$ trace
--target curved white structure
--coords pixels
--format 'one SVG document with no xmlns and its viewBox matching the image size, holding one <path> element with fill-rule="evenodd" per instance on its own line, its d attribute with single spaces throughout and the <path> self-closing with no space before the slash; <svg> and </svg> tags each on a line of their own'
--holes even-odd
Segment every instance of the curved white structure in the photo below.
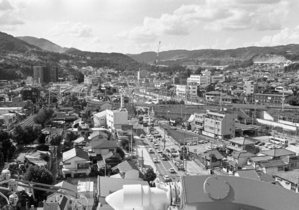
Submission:
<svg viewBox="0 0 299 210">
<path fill-rule="evenodd" d="M 166 210 L 170 204 L 169 199 L 167 196 L 168 192 L 161 189 L 155 188 L 150 188 L 149 186 L 135 185 L 125 185 L 122 190 L 113 193 L 106 197 L 107 202 L 113 209 L 118 210 L 133 210 L 131 209 L 138 210 Z"/>
</svg>

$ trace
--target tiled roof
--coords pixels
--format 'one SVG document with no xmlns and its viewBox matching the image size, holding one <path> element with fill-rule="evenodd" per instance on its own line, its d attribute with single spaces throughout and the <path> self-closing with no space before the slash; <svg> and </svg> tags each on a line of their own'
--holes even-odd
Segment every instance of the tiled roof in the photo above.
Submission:
<svg viewBox="0 0 299 210">
<path fill-rule="evenodd" d="M 210 155 L 213 155 L 211 154 L 215 155 L 215 156 L 219 161 L 219 159 L 223 159 L 224 157 L 219 151 L 215 149 L 216 150 L 209 150 L 204 152 L 204 155 L 206 159 L 210 159 Z"/>
<path fill-rule="evenodd" d="M 241 151 L 233 151 L 232 154 L 233 157 L 237 159 L 243 157 L 251 157 L 256 156 L 252 153 Z"/>
<path fill-rule="evenodd" d="M 265 150 L 261 151 L 261 153 L 269 156 L 276 157 L 291 155 L 295 155 L 296 153 L 286 149 L 282 148 L 276 148 L 269 150 Z"/>
<path fill-rule="evenodd" d="M 232 143 L 234 143 L 240 145 L 251 145 L 255 143 L 255 142 L 250 139 L 243 137 L 238 137 L 234 138 L 230 140 L 228 140 Z"/>
<path fill-rule="evenodd" d="M 63 181 L 58 183 L 54 186 L 58 187 L 65 188 L 60 190 L 64 192 L 66 192 L 64 193 L 70 194 L 74 196 L 76 196 L 77 192 L 77 186 L 76 186 L 65 181 Z"/>
<path fill-rule="evenodd" d="M 117 169 L 115 168 L 119 169 L 120 172 L 125 172 L 133 169 L 133 168 L 129 162 L 128 161 L 124 161 L 118 164 L 118 165 L 113 168 L 113 169 Z"/>
<path fill-rule="evenodd" d="M 63 153 L 63 161 L 65 161 L 77 156 L 78 157 L 83 158 L 81 159 L 89 160 L 89 158 L 88 153 L 79 148 L 74 148 L 70 150 Z"/>
<path fill-rule="evenodd" d="M 92 149 L 108 149 L 117 148 L 117 141 L 113 140 L 103 140 L 99 141 L 93 141 L 92 144 Z"/>
<path fill-rule="evenodd" d="M 250 160 L 252 160 L 254 162 L 262 162 L 267 161 L 272 159 L 274 157 L 266 156 L 268 155 L 264 156 L 259 156 L 251 157 Z"/>
<path fill-rule="evenodd" d="M 274 174 L 274 176 L 279 177 L 290 182 L 295 183 L 293 184 L 298 184 L 299 173 L 299 169 L 294 169 L 296 170 L 289 171 L 285 171 L 279 172 Z"/>
<path fill-rule="evenodd" d="M 254 169 L 252 170 L 243 170 L 237 171 L 238 175 L 243 178 L 246 178 L 256 180 L 260 180 L 260 178 L 256 171 Z"/>
<path fill-rule="evenodd" d="M 114 178 L 98 176 L 98 187 L 99 196 L 101 197 L 105 197 L 110 194 L 123 188 L 123 185 L 131 185 L 135 184 L 148 185 L 148 182 L 139 180 L 126 179 Z"/>
<path fill-rule="evenodd" d="M 279 159 L 276 160 L 268 160 L 270 161 L 260 163 L 261 166 L 266 168 L 277 167 L 288 165 L 286 163 Z"/>
</svg>

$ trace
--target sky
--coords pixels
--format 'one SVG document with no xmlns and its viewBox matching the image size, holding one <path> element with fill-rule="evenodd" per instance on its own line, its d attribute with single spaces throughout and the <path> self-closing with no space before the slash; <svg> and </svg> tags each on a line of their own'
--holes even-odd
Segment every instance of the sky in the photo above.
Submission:
<svg viewBox="0 0 299 210">
<path fill-rule="evenodd" d="M 103 52 L 138 53 L 148 51 L 157 51 L 159 42 L 161 40 L 160 51 L 179 49 L 193 50 L 198 49 L 226 49 L 250 46 L 272 46 L 284 44 L 299 44 L 299 0 L 293 0 L 0 0 L 0 31 L 8 33 L 14 36 L 31 36 L 47 39 L 63 47 L 74 47 L 81 50 Z"/>
</svg>

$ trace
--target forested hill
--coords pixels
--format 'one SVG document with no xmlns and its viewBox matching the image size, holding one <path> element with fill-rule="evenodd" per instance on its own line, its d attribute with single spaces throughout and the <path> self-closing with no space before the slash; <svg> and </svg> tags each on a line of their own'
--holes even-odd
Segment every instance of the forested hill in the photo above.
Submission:
<svg viewBox="0 0 299 210">
<path fill-rule="evenodd" d="M 191 51 L 185 50 L 176 50 L 164 51 L 159 53 L 159 60 L 160 64 L 165 64 L 167 65 L 176 64 L 180 65 L 184 64 L 205 65 L 229 65 L 241 62 L 252 60 L 258 57 L 268 57 L 271 61 L 271 57 L 280 57 L 281 59 L 285 58 L 287 60 L 295 61 L 299 60 L 299 44 L 291 44 L 289 45 L 285 45 L 270 47 L 247 47 L 234 49 L 220 50 L 214 49 L 192 50 Z M 139 54 L 129 54 L 129 56 L 139 62 L 144 62 L 150 64 L 154 63 L 156 59 L 156 52 L 144 52 Z"/>
</svg>

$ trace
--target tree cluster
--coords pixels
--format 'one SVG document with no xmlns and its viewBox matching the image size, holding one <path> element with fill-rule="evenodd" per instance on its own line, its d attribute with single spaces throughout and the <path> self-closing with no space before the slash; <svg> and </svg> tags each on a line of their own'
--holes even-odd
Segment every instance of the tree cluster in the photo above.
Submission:
<svg viewBox="0 0 299 210">
<path fill-rule="evenodd" d="M 42 133 L 41 132 L 41 127 L 39 126 L 28 126 L 24 127 L 20 126 L 17 126 L 14 130 L 12 137 L 16 142 L 19 145 L 25 145 L 33 143 L 34 141 L 40 137 Z"/>
<path fill-rule="evenodd" d="M 40 109 L 36 116 L 34 118 L 34 122 L 38 124 L 41 124 L 44 128 L 45 123 L 49 121 L 53 115 L 54 113 L 55 112 L 51 109 L 47 108 L 43 108 L 41 109 Z"/>
</svg>

